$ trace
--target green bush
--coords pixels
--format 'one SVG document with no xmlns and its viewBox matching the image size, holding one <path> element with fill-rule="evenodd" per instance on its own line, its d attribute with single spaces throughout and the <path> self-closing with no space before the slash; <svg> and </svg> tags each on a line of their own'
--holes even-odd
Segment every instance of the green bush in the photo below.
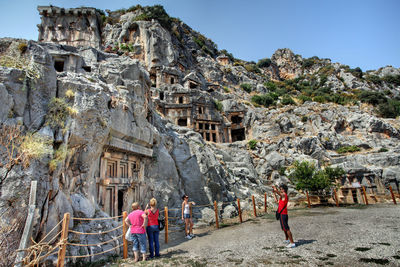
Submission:
<svg viewBox="0 0 400 267">
<path fill-rule="evenodd" d="M 328 166 L 328 167 L 325 168 L 324 171 L 328 177 L 331 181 L 336 181 L 334 180 L 338 179 L 344 175 L 345 175 L 345 171 L 341 168 L 340 167 L 332 168 Z"/>
<path fill-rule="evenodd" d="M 265 83 L 264 82 L 264 86 L 269 90 L 272 91 L 276 91 L 277 87 L 277 86 L 274 82 L 270 81 L 269 81 Z"/>
<path fill-rule="evenodd" d="M 263 95 L 256 95 L 252 96 L 251 101 L 259 105 L 261 105 L 265 107 L 269 107 L 271 105 L 275 104 L 275 101 L 273 97 L 269 94 L 265 94 Z"/>
<path fill-rule="evenodd" d="M 323 75 L 320 76 L 320 84 L 319 85 L 320 87 L 324 86 L 327 81 L 327 76 L 323 74 Z"/>
<path fill-rule="evenodd" d="M 346 71 L 350 73 L 354 76 L 360 79 L 362 79 L 363 75 L 363 73 L 361 69 L 362 68 L 357 67 L 353 69 L 350 69 L 350 68 Z"/>
<path fill-rule="evenodd" d="M 383 147 L 379 149 L 378 152 L 386 152 L 389 150 L 387 148 Z"/>
<path fill-rule="evenodd" d="M 368 103 L 373 105 L 377 105 L 387 103 L 387 98 L 382 92 L 378 92 L 365 90 L 361 92 L 360 92 L 358 96 L 358 98 L 361 102 Z"/>
<path fill-rule="evenodd" d="M 314 101 L 320 103 L 324 103 L 329 102 L 329 95 L 318 95 L 314 97 L 313 100 Z"/>
<path fill-rule="evenodd" d="M 282 97 L 281 104 L 286 105 L 296 105 L 296 103 L 289 95 L 285 95 Z"/>
<path fill-rule="evenodd" d="M 248 93 L 250 93 L 252 90 L 252 85 L 247 83 L 244 83 L 240 85 L 241 89 L 242 89 Z"/>
<path fill-rule="evenodd" d="M 302 94 L 298 96 L 297 99 L 300 100 L 300 101 L 302 104 L 307 101 L 312 101 L 312 98 L 308 96 Z"/>
<path fill-rule="evenodd" d="M 336 179 L 342 177 L 345 173 L 343 169 L 339 168 L 333 168 L 327 167 L 323 170 L 318 170 L 313 163 L 305 161 L 301 162 L 295 161 L 293 166 L 294 170 L 289 176 L 289 179 L 294 183 L 297 190 L 308 190 L 308 191 L 320 194 L 326 190 L 331 188 L 335 186 Z"/>
<path fill-rule="evenodd" d="M 220 51 L 220 54 L 223 54 L 228 57 L 231 62 L 234 62 L 235 60 L 235 59 L 232 53 L 230 53 L 226 50 L 224 49 Z"/>
<path fill-rule="evenodd" d="M 345 105 L 351 103 L 353 103 L 355 100 L 354 96 L 345 94 L 339 94 L 335 93 L 330 95 L 330 102 L 336 103 L 341 105 Z"/>
<path fill-rule="evenodd" d="M 379 85 L 381 85 L 382 81 L 382 80 L 379 76 L 375 75 L 366 75 L 365 78 L 366 81 L 369 82 Z"/>
<path fill-rule="evenodd" d="M 287 167 L 285 166 L 281 166 L 278 171 L 281 176 L 285 176 L 286 175 L 286 171 Z"/>
<path fill-rule="evenodd" d="M 161 5 L 147 6 L 143 7 L 139 6 L 131 7 L 135 10 L 141 8 L 143 11 L 143 13 L 132 20 L 137 21 L 143 20 L 147 21 L 151 21 L 153 19 L 157 20 L 161 25 L 163 27 L 171 31 L 171 27 L 174 20 L 176 20 L 175 18 L 171 18 L 166 12 L 163 6 Z M 125 9 L 123 13 L 127 12 L 126 11 Z"/>
<path fill-rule="evenodd" d="M 378 114 L 383 117 L 386 118 L 395 118 L 398 116 L 400 116 L 400 101 L 390 99 L 389 98 L 387 103 L 383 103 L 378 106 Z"/>
<path fill-rule="evenodd" d="M 247 64 L 243 67 L 249 72 L 258 73 L 261 73 L 260 69 L 254 64 Z"/>
<path fill-rule="evenodd" d="M 214 102 L 215 106 L 218 111 L 222 112 L 223 108 L 222 102 L 220 102 L 220 101 L 215 99 Z"/>
<path fill-rule="evenodd" d="M 256 148 L 257 140 L 252 139 L 252 141 L 251 139 L 248 143 L 248 145 L 251 150 L 255 150 Z"/>
<path fill-rule="evenodd" d="M 303 58 L 302 67 L 305 68 L 309 68 L 311 67 L 319 61 L 319 58 L 315 56 L 310 58 L 304 59 Z"/>
<path fill-rule="evenodd" d="M 140 9 L 144 8 L 139 4 L 138 5 L 129 7 L 126 11 L 129 12 L 133 12 L 139 9 Z"/>
<path fill-rule="evenodd" d="M 198 37 L 193 36 L 193 39 L 196 44 L 201 48 L 203 48 L 205 45 L 205 37 L 201 35 Z"/>
<path fill-rule="evenodd" d="M 387 75 L 382 78 L 382 80 L 383 80 L 388 83 L 393 84 L 397 86 L 400 86 L 400 75 Z"/>
<path fill-rule="evenodd" d="M 46 125 L 48 125 L 52 127 L 59 127 L 63 128 L 65 127 L 65 123 L 68 117 L 69 116 L 76 115 L 77 111 L 66 103 L 64 98 L 59 98 L 55 97 L 53 98 L 52 98 L 48 106 L 48 111 L 46 117 Z"/>
<path fill-rule="evenodd" d="M 121 43 L 119 46 L 121 50 L 129 52 L 134 52 L 134 49 L 133 44 L 130 43 L 126 44 L 127 43 Z"/>
<path fill-rule="evenodd" d="M 302 122 L 304 123 L 308 121 L 308 117 L 306 116 L 302 116 L 301 119 Z"/>
<path fill-rule="evenodd" d="M 263 58 L 265 59 L 260 59 L 257 63 L 257 67 L 262 68 L 268 68 L 271 64 L 271 59 L 267 58 Z"/>
<path fill-rule="evenodd" d="M 347 153 L 351 153 L 355 152 L 360 151 L 360 148 L 357 146 L 354 145 L 350 146 L 345 146 L 341 147 L 335 151 L 341 154 Z"/>
<path fill-rule="evenodd" d="M 67 146 L 64 144 L 62 144 L 55 152 L 53 158 L 49 163 L 49 169 L 52 173 L 58 166 L 58 165 L 64 162 L 67 156 L 68 150 L 67 151 Z"/>
</svg>

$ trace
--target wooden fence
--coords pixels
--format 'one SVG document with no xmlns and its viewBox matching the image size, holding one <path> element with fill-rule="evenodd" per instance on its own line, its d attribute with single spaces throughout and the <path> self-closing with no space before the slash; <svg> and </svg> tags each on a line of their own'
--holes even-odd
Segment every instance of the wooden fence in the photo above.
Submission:
<svg viewBox="0 0 400 267">
<path fill-rule="evenodd" d="M 124 221 L 127 217 L 126 211 L 120 216 L 101 218 L 80 218 L 70 217 L 70 213 L 65 213 L 63 219 L 49 231 L 45 237 L 39 242 L 34 242 L 29 248 L 19 248 L 19 260 L 15 265 L 20 266 L 22 264 L 29 266 L 39 266 L 43 260 L 53 255 L 57 254 L 57 267 L 63 267 L 66 259 L 73 259 L 91 257 L 107 253 L 113 251 L 117 254 L 121 254 L 120 248 L 122 247 L 122 256 L 125 260 L 128 256 L 128 243 L 125 238 L 125 234 L 128 228 Z M 89 221 L 122 220 L 117 227 L 103 231 L 90 233 L 80 232 L 69 229 L 69 223 L 70 219 L 77 221 Z M 164 215 L 166 224 L 164 229 L 165 237 L 165 243 L 168 243 L 169 235 L 176 232 L 182 232 L 182 229 L 176 229 L 182 227 L 181 216 L 168 216 L 171 214 L 181 214 L 181 208 L 170 208 L 166 207 L 159 212 Z M 218 203 L 216 200 L 212 204 L 196 205 L 190 207 L 191 216 L 193 213 L 193 209 L 209 208 L 214 210 L 215 218 L 215 229 L 220 228 L 220 221 L 219 204 L 226 205 L 236 205 L 238 213 L 237 218 L 239 224 L 245 221 L 243 217 L 245 213 L 242 209 L 243 204 L 243 200 L 237 199 L 235 201 Z M 109 233 L 115 233 L 116 237 L 97 244 L 82 244 L 69 242 L 68 237 L 69 232 L 78 235 L 101 235 Z M 100 247 L 111 242 L 120 243 L 110 249 L 102 251 L 98 253 L 72 256 L 73 255 L 66 255 L 67 246 L 92 247 Z M 257 202 L 254 196 L 244 201 L 252 204 L 252 210 L 247 211 L 246 216 L 250 219 L 268 213 L 268 198 L 267 193 L 264 193 L 264 198 L 262 202 Z M 366 205 L 369 205 L 366 190 L 362 186 L 362 190 Z M 332 194 L 338 207 L 340 203 L 336 190 Z M 388 187 L 394 204 L 397 204 L 395 196 L 391 187 Z M 61 224 L 62 230 L 56 234 L 49 240 L 47 240 Z M 311 208 L 310 193 L 306 192 L 308 207 Z M 122 233 L 118 235 L 120 228 Z M 28 233 L 33 230 L 27 229 Z M 170 231 L 171 227 L 175 229 Z M 172 222 L 180 222 L 179 224 Z M 32 226 L 28 224 L 28 228 Z M 235 220 L 235 218 L 230 219 Z"/>
</svg>

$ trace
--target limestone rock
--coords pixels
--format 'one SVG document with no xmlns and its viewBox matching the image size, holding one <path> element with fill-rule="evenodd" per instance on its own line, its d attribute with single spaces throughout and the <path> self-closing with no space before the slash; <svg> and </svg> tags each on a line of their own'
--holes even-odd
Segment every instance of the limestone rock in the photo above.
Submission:
<svg viewBox="0 0 400 267">
<path fill-rule="evenodd" d="M 93 204 L 86 198 L 83 196 L 79 194 L 72 194 L 71 197 L 71 204 L 74 211 L 75 216 L 85 218 L 91 218 L 94 216 L 95 212 L 95 208 Z"/>
</svg>

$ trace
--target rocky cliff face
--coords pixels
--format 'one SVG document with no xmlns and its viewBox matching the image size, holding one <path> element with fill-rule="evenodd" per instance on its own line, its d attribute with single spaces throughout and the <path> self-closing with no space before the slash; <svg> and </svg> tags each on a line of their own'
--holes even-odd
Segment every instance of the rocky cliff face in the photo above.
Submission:
<svg viewBox="0 0 400 267">
<path fill-rule="evenodd" d="M 54 41 L 52 35 L 59 44 L 9 39 L 0 40 L 0 98 L 0 122 L 2 134 L 0 146 L 0 198 L 1 224 L 23 225 L 31 180 L 39 181 L 37 211 L 33 237 L 38 240 L 57 224 L 66 211 L 76 216 L 89 218 L 120 215 L 134 200 L 144 204 L 152 197 L 157 197 L 160 206 L 179 207 L 182 193 L 189 194 L 198 204 L 208 204 L 215 200 L 227 202 L 253 195 L 261 199 L 272 183 L 288 182 L 286 169 L 297 160 L 313 161 L 320 165 L 341 166 L 351 177 L 366 185 L 380 185 L 399 181 L 400 125 L 398 119 L 381 118 L 372 106 L 354 98 L 359 91 L 384 92 L 394 100 L 399 95 L 400 85 L 396 79 L 400 71 L 389 66 L 366 74 L 339 64 L 317 58 L 305 59 L 287 49 L 280 49 L 272 56 L 269 64 L 262 66 L 236 59 L 217 50 L 214 43 L 176 19 L 169 18 L 168 25 L 154 19 L 148 19 L 149 10 L 136 8 L 130 12 L 112 12 L 104 20 L 93 10 L 95 20 L 81 30 L 91 36 L 79 38 L 71 27 L 70 37 L 51 33 L 52 16 L 45 7 L 41 7 L 42 20 L 39 41 Z M 356 145 L 361 151 L 353 154 L 339 154 L 337 148 Z M 78 224 L 72 220 L 69 227 L 80 230 L 96 229 L 96 224 Z M 56 21 L 75 21 L 74 13 L 64 10 L 64 18 L 61 11 Z M 224 135 L 218 142 L 206 141 L 213 133 Z M 183 115 L 190 123 L 185 126 L 175 125 Z M 259 102 L 255 97 L 270 97 L 275 103 Z M 257 142 L 251 150 L 247 142 L 252 139 Z M 97 243 L 94 236 L 81 242 Z M 14 140 L 6 139 L 10 132 L 16 133 Z M 36 151 L 26 149 L 28 143 L 33 144 Z M 297 100 L 285 105 L 288 96 Z M 339 100 L 331 99 L 326 95 L 337 95 Z M 208 122 L 210 129 L 199 127 Z M 350 96 L 351 102 L 340 102 Z M 81 43 L 75 40 L 96 40 Z M 171 112 L 164 112 L 170 104 Z M 105 247 L 90 252 L 110 249 Z M 10 153 L 13 144 L 17 149 Z M 113 227 L 111 223 L 101 227 Z M 221 130 L 212 130 L 213 125 Z"/>
</svg>

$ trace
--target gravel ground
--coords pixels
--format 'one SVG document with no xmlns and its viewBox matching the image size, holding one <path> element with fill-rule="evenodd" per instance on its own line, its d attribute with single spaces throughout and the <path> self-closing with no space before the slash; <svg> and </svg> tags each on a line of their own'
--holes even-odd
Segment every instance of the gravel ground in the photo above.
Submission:
<svg viewBox="0 0 400 267">
<path fill-rule="evenodd" d="M 269 214 L 218 230 L 204 229 L 195 230 L 196 237 L 190 241 L 183 238 L 183 233 L 175 233 L 167 246 L 161 239 L 161 258 L 133 264 L 131 259 L 119 262 L 117 266 L 262 266 L 359 266 L 400 266 L 400 207 L 392 204 L 380 204 L 367 206 L 331 207 L 289 210 L 289 222 L 297 247 L 288 250 L 283 244 L 284 234 L 280 229 L 279 222 L 274 219 L 274 214 Z"/>
</svg>

